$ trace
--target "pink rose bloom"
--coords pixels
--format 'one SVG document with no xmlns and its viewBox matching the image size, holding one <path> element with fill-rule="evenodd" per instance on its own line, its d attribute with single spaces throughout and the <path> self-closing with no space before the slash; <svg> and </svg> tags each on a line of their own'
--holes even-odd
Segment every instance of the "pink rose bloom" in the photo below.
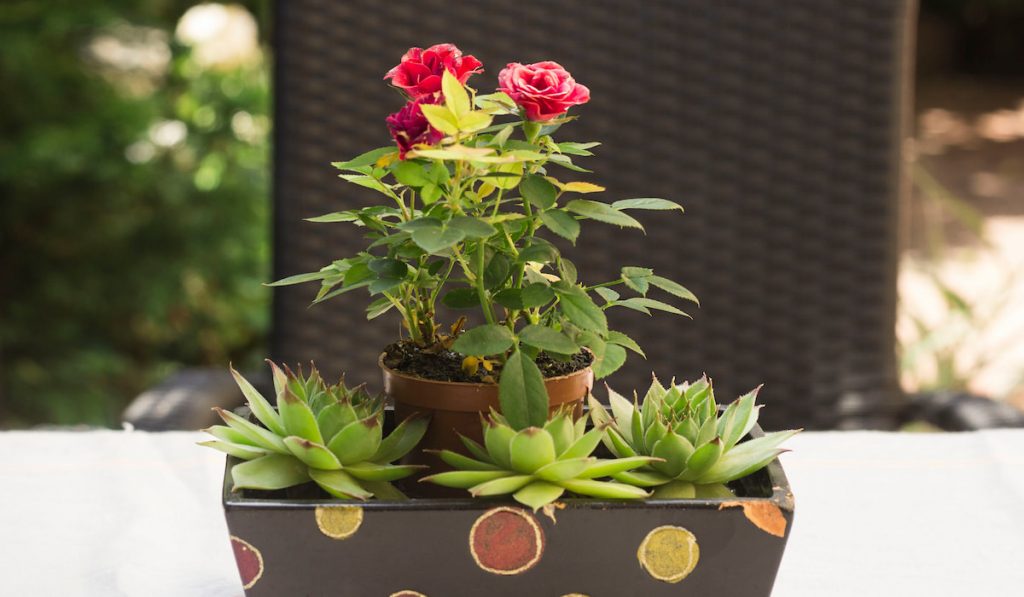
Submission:
<svg viewBox="0 0 1024 597">
<path fill-rule="evenodd" d="M 423 104 L 436 104 L 441 101 L 439 97 L 425 96 L 418 99 L 410 100 L 402 109 L 386 118 L 386 122 L 392 137 L 398 146 L 400 159 L 405 159 L 406 154 L 417 144 L 434 145 L 443 138 L 443 134 L 430 126 L 420 107 Z"/>
<path fill-rule="evenodd" d="M 538 121 L 549 121 L 565 113 L 571 106 L 583 104 L 590 100 L 590 92 L 586 86 L 576 83 L 568 71 L 556 62 L 544 61 L 527 65 L 516 63 L 510 63 L 498 74 L 499 88 L 513 99 L 524 111 L 529 120 Z"/>
<path fill-rule="evenodd" d="M 472 55 L 463 56 L 461 51 L 454 44 L 438 44 L 425 49 L 414 47 L 409 49 L 402 58 L 400 63 L 389 71 L 384 78 L 391 80 L 391 84 L 403 90 L 413 99 L 437 93 L 441 90 L 442 76 L 445 70 L 451 72 L 463 85 L 471 75 L 482 72 L 482 63 Z"/>
</svg>

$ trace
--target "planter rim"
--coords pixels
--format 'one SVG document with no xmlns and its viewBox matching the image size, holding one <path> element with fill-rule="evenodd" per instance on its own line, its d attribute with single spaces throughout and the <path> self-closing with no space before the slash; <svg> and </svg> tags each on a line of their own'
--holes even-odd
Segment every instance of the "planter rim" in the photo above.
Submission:
<svg viewBox="0 0 1024 597">
<path fill-rule="evenodd" d="M 403 373 L 391 368 L 384 364 L 384 360 L 386 353 L 382 352 L 378 358 L 378 366 L 383 370 L 394 376 L 399 377 L 421 383 L 451 386 L 457 386 L 469 388 L 493 388 L 497 389 L 498 383 L 461 382 L 433 380 Z M 545 383 L 567 379 L 592 371 L 592 367 L 589 365 L 586 367 L 568 374 L 552 377 L 543 377 Z"/>
</svg>

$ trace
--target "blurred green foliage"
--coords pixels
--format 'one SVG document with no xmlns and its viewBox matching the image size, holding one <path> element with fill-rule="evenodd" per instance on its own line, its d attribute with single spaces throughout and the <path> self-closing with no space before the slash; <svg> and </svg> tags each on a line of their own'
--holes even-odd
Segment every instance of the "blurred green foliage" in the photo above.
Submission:
<svg viewBox="0 0 1024 597">
<path fill-rule="evenodd" d="M 175 369 L 187 365 L 252 364 L 263 352 L 269 313 L 269 292 L 260 284 L 269 277 L 268 118 L 268 77 L 266 59 L 259 56 L 241 65 L 218 69 L 201 66 L 190 49 L 174 41 L 174 24 L 193 2 L 93 0 L 50 2 L 4 0 L 0 10 L 0 427 L 18 427 L 42 422 L 112 425 L 131 397 Z M 249 6 L 259 16 L 263 3 L 251 2 Z"/>
</svg>

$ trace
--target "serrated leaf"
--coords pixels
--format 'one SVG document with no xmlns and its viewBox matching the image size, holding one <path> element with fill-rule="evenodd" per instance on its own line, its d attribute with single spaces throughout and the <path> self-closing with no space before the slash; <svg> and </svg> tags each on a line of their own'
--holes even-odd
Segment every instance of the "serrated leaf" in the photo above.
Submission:
<svg viewBox="0 0 1024 597">
<path fill-rule="evenodd" d="M 502 353 L 511 348 L 515 340 L 511 331 L 505 326 L 494 324 L 485 324 L 471 329 L 460 335 L 452 345 L 451 349 L 464 355 L 487 356 Z"/>
<path fill-rule="evenodd" d="M 403 160 L 396 163 L 391 167 L 391 171 L 396 181 L 407 186 L 414 187 L 422 187 L 433 182 L 428 178 L 423 164 L 410 160 Z"/>
<path fill-rule="evenodd" d="M 558 331 L 548 327 L 537 325 L 530 325 L 520 330 L 519 335 L 520 341 L 525 344 L 543 350 L 563 354 L 575 354 L 580 348 L 564 334 Z"/>
<path fill-rule="evenodd" d="M 627 356 L 625 349 L 617 344 L 606 343 L 600 359 L 596 359 L 592 366 L 594 373 L 596 379 L 601 379 L 610 375 L 622 367 L 626 360 Z"/>
<path fill-rule="evenodd" d="M 644 297 L 632 297 L 632 298 L 621 300 L 616 302 L 616 306 L 623 306 L 632 308 L 649 313 L 648 309 L 652 309 L 664 311 L 683 316 L 690 317 L 688 314 L 669 304 L 657 300 Z"/>
<path fill-rule="evenodd" d="M 466 133 L 474 133 L 486 128 L 492 124 L 493 116 L 481 111 L 474 111 L 464 114 L 458 118 L 458 126 L 460 130 Z"/>
<path fill-rule="evenodd" d="M 249 489 L 272 490 L 282 489 L 304 483 L 310 480 L 307 467 L 292 455 L 271 454 L 266 456 L 235 465 L 231 470 L 231 475 L 233 483 L 233 491 L 244 488 Z"/>
<path fill-rule="evenodd" d="M 392 198 L 396 197 L 395 193 L 386 185 L 377 179 L 367 175 L 347 175 L 343 174 L 338 177 L 354 184 L 377 191 Z"/>
<path fill-rule="evenodd" d="M 534 174 L 530 174 L 523 177 L 519 185 L 519 190 L 523 197 L 532 204 L 542 209 L 547 209 L 552 207 L 555 203 L 558 190 L 546 179 L 542 176 Z"/>
<path fill-rule="evenodd" d="M 554 292 L 549 286 L 539 283 L 532 283 L 522 289 L 521 300 L 524 308 L 534 308 L 543 306 L 550 302 L 555 296 Z"/>
<path fill-rule="evenodd" d="M 542 211 L 540 217 L 543 224 L 554 233 L 575 243 L 580 233 L 580 224 L 574 217 L 564 211 L 557 209 Z"/>
<path fill-rule="evenodd" d="M 653 274 L 653 270 L 648 268 L 632 267 L 627 266 L 622 268 L 621 275 L 624 283 L 630 288 L 642 295 L 646 294 L 649 287 L 649 279 Z"/>
<path fill-rule="evenodd" d="M 499 400 L 503 414 L 514 429 L 524 429 L 531 426 L 540 427 L 548 420 L 549 399 L 542 374 L 534 361 L 517 348 L 504 364 L 499 380 Z"/>
<path fill-rule="evenodd" d="M 374 165 L 383 157 L 392 154 L 396 154 L 397 150 L 392 146 L 388 146 L 375 149 L 364 153 L 350 160 L 342 162 L 332 162 L 331 165 L 337 169 L 346 170 L 352 170 Z"/>
<path fill-rule="evenodd" d="M 458 117 L 446 106 L 426 104 L 420 104 L 420 109 L 430 125 L 445 135 L 453 136 L 459 133 Z M 424 157 L 430 157 L 429 155 L 425 155 L 420 151 L 416 151 L 415 155 L 424 155 Z"/>
<path fill-rule="evenodd" d="M 455 216 L 448 222 L 448 226 L 461 230 L 464 234 L 466 238 L 475 238 L 473 239 L 487 238 L 495 234 L 497 230 L 494 226 L 480 219 L 467 216 Z"/>
<path fill-rule="evenodd" d="M 640 222 L 606 204 L 588 200 L 576 199 L 566 203 L 566 210 L 594 220 L 622 227 L 628 227 L 643 230 L 643 227 Z"/>
<path fill-rule="evenodd" d="M 598 287 L 594 289 L 597 294 L 602 297 L 606 303 L 610 303 L 615 301 L 620 298 L 620 294 L 614 290 L 604 287 Z"/>
<path fill-rule="evenodd" d="M 559 299 L 559 305 L 561 310 L 572 323 L 584 330 L 595 332 L 603 335 L 607 333 L 608 329 L 607 319 L 602 309 L 596 305 L 588 294 L 579 286 L 564 284 L 559 284 L 553 288 Z"/>
<path fill-rule="evenodd" d="M 623 333 L 613 330 L 609 330 L 606 342 L 619 345 L 629 349 L 643 357 L 646 358 L 645 354 L 637 343 L 632 339 Z"/>
<path fill-rule="evenodd" d="M 458 117 L 468 113 L 471 109 L 470 98 L 465 88 L 453 74 L 449 70 L 445 69 L 442 75 L 442 91 L 444 98 L 445 104 L 452 113 Z"/>
<path fill-rule="evenodd" d="M 699 300 L 691 291 L 679 284 L 666 278 L 657 275 L 653 275 L 648 278 L 648 282 L 652 285 L 673 295 L 682 299 L 691 301 L 699 305 Z"/>
<path fill-rule="evenodd" d="M 317 280 L 321 280 L 327 276 L 328 272 L 318 271 L 320 272 L 312 272 L 294 275 L 269 283 L 265 284 L 265 286 L 272 287 L 277 287 L 298 284 Z"/>
<path fill-rule="evenodd" d="M 684 211 L 683 207 L 672 201 L 659 198 L 637 198 L 620 200 L 613 202 L 612 207 L 619 210 L 630 209 L 653 210 L 659 210 L 663 211 L 674 210 Z"/>
<path fill-rule="evenodd" d="M 587 182 L 574 181 L 572 182 L 564 183 L 561 189 L 565 192 L 570 192 L 584 194 L 602 192 L 606 190 L 605 187 Z"/>
<path fill-rule="evenodd" d="M 415 229 L 412 233 L 411 238 L 419 247 L 431 254 L 436 254 L 449 248 L 461 241 L 465 238 L 465 233 L 460 229 L 447 226 L 442 226 L 438 227 L 430 226 Z"/>
<path fill-rule="evenodd" d="M 449 308 L 458 309 L 466 309 L 478 307 L 480 303 L 478 294 L 475 288 L 457 288 L 446 293 L 442 298 L 442 303 Z"/>
</svg>

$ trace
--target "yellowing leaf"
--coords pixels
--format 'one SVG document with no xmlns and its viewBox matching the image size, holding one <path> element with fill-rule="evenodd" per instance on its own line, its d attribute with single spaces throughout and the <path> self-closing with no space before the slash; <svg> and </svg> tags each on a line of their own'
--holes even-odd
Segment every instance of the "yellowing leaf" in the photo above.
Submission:
<svg viewBox="0 0 1024 597">
<path fill-rule="evenodd" d="M 420 107 L 429 124 L 439 131 L 447 135 L 455 135 L 459 132 L 458 119 L 447 107 L 427 104 L 422 104 Z"/>
<path fill-rule="evenodd" d="M 584 182 L 571 182 L 562 184 L 562 190 L 565 192 L 571 192 L 584 194 L 589 193 L 593 193 L 605 191 L 605 187 L 600 186 L 592 183 Z"/>
</svg>

